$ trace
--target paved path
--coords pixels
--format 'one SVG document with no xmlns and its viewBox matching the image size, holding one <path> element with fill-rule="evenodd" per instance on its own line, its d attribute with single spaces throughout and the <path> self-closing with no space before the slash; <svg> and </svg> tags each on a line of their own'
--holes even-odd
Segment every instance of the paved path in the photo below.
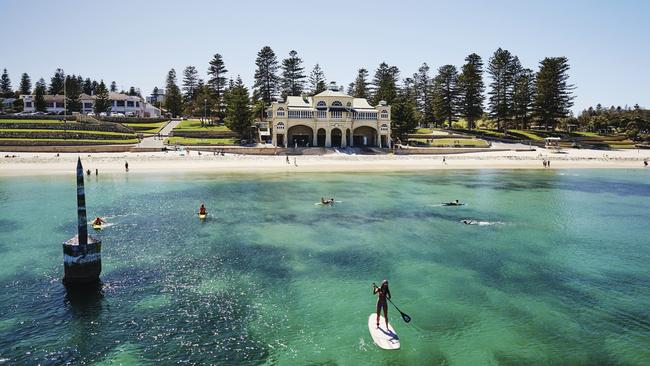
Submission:
<svg viewBox="0 0 650 366">
<path fill-rule="evenodd" d="M 164 146 L 163 142 L 165 137 L 167 137 L 172 130 L 182 121 L 180 120 L 172 120 L 160 131 L 161 139 L 155 136 L 143 138 L 137 146 L 139 148 L 158 148 L 162 149 Z"/>
</svg>

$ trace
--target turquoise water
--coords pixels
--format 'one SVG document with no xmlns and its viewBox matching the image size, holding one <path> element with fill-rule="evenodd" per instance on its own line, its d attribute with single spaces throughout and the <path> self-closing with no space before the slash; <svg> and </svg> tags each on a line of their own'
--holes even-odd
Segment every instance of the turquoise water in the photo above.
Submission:
<svg viewBox="0 0 650 366">
<path fill-rule="evenodd" d="M 60 282 L 63 270 L 61 242 L 75 234 L 75 177 L 0 178 L 0 364 L 127 364 L 432 365 L 650 365 L 650 171 L 577 171 L 440 171 L 412 174 L 106 175 L 86 179 L 88 214 L 106 216 L 113 225 L 98 233 L 103 242 L 102 288 L 87 295 L 66 291 Z M 406 325 L 391 306 L 388 314 L 401 339 L 401 351 L 380 351 L 371 341 L 366 322 L 375 305 L 369 284 L 389 278 L 394 302 L 414 320 Z M 201 223 L 194 213 L 203 199 L 212 215 Z M 341 202 L 332 207 L 313 205 L 323 196 L 334 196 Z M 441 207 L 439 203 L 457 198 L 468 203 L 461 207 Z M 462 219 L 471 219 L 480 225 L 463 225 Z"/>
</svg>

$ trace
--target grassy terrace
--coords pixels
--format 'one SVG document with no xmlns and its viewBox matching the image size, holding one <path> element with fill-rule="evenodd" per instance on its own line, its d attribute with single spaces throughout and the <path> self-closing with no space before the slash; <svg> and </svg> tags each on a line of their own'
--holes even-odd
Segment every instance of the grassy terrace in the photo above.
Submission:
<svg viewBox="0 0 650 366">
<path fill-rule="evenodd" d="M 195 138 L 175 137 L 171 137 L 164 140 L 165 145 L 187 145 L 191 146 L 202 145 L 231 146 L 238 145 L 238 139 L 232 138 Z"/>
<path fill-rule="evenodd" d="M 27 119 L 0 119 L 0 124 L 17 123 L 36 123 L 51 124 L 55 124 L 62 123 L 62 121 L 60 120 L 45 120 L 33 119 L 35 120 Z M 70 121 L 66 121 L 69 123 L 74 123 L 76 122 Z"/>
<path fill-rule="evenodd" d="M 167 120 L 163 122 L 145 123 L 121 123 L 124 125 L 132 129 L 137 133 L 154 134 L 158 133 L 168 122 Z"/>
<path fill-rule="evenodd" d="M 228 146 L 233 146 L 238 145 L 238 139 L 232 138 L 207 138 L 203 139 L 199 138 L 177 137 L 171 137 L 165 140 L 165 145 L 186 145 L 190 146 L 205 145 Z"/>
<path fill-rule="evenodd" d="M 418 146 L 433 147 L 441 147 L 458 146 L 465 147 L 486 148 L 490 146 L 486 141 L 479 139 L 444 139 L 436 139 L 430 140 L 418 138 L 413 138 L 408 140 L 418 143 Z"/>
<path fill-rule="evenodd" d="M 183 121 L 173 129 L 176 132 L 196 132 L 205 131 L 224 132 L 228 133 L 232 131 L 225 126 L 211 125 L 204 124 L 202 127 L 200 120 L 194 119 L 189 119 Z"/>
<path fill-rule="evenodd" d="M 113 136 L 123 138 L 133 138 L 136 137 L 132 134 L 116 132 L 97 131 L 87 130 L 79 130 L 69 129 L 65 130 L 53 129 L 0 129 L 0 134 L 4 132 L 12 132 L 35 133 L 72 133 L 85 134 L 100 135 Z"/>
<path fill-rule="evenodd" d="M 136 138 L 130 139 L 112 139 L 104 140 L 82 139 L 51 139 L 47 138 L 41 139 L 8 138 L 0 138 L 0 143 L 7 145 L 32 145 L 35 143 L 42 143 L 42 145 L 46 145 L 51 142 L 58 143 L 65 143 L 72 144 L 70 143 L 93 144 L 100 144 L 104 145 L 109 144 L 136 144 L 140 141 Z"/>
</svg>

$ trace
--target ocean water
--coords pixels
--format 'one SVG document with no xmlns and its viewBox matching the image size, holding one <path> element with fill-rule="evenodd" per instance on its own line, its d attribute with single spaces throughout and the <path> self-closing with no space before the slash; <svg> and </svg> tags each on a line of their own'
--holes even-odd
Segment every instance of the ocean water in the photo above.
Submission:
<svg viewBox="0 0 650 366">
<path fill-rule="evenodd" d="M 185 174 L 155 175 L 119 174 L 86 178 L 86 197 L 89 215 L 105 216 L 112 225 L 95 235 L 103 240 L 102 285 L 90 292 L 67 291 L 61 283 L 63 268 L 61 243 L 75 234 L 75 176 L 0 178 L 0 364 L 55 365 L 110 364 L 381 365 L 650 365 L 650 171 L 600 170 L 503 171 L 481 170 L 388 174 L 281 174 L 235 175 Z M 388 315 L 402 341 L 400 351 L 382 351 L 374 345 L 367 329 L 367 317 L 376 307 L 370 284 L 388 278 L 395 304 L 413 319 L 407 325 L 391 306 Z M 211 216 L 203 223 L 195 213 L 203 200 Z M 322 196 L 337 198 L 334 207 L 316 205 Z M 460 207 L 443 207 L 439 203 L 455 199 L 468 203 Z"/>
</svg>

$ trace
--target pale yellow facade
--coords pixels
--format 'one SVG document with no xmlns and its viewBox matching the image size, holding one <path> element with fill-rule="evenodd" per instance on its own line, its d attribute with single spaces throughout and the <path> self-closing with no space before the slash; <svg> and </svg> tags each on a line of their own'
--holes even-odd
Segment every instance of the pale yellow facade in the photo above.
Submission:
<svg viewBox="0 0 650 366">
<path fill-rule="evenodd" d="M 371 106 L 364 98 L 355 98 L 336 90 L 327 90 L 312 97 L 304 96 L 289 96 L 286 101 L 273 102 L 268 112 L 273 145 L 284 147 L 360 147 L 365 146 L 383 148 L 391 148 L 391 111 L 389 106 L 381 102 L 376 106 Z"/>
</svg>

